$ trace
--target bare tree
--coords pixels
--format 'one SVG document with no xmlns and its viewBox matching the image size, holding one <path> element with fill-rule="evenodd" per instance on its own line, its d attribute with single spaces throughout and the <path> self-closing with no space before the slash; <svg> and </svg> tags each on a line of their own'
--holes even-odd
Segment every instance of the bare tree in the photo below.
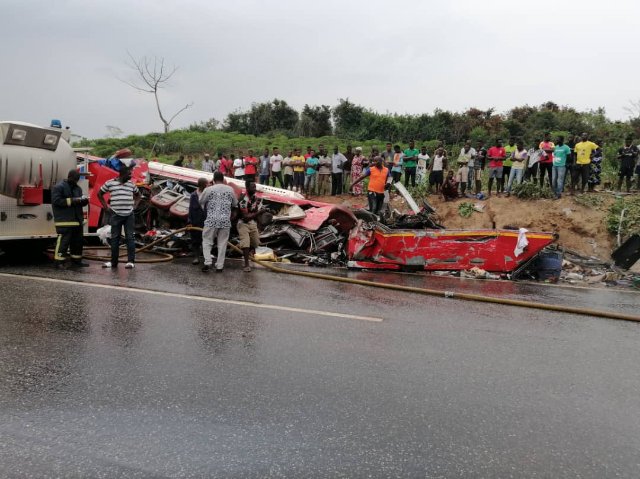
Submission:
<svg viewBox="0 0 640 479">
<path fill-rule="evenodd" d="M 108 132 L 106 136 L 108 138 L 117 138 L 123 135 L 124 133 L 122 129 L 116 126 L 110 125 L 106 125 L 107 132 Z"/>
<path fill-rule="evenodd" d="M 182 112 L 193 106 L 193 102 L 186 105 L 168 119 L 164 115 L 160 105 L 158 93 L 160 89 L 165 87 L 177 70 L 177 66 L 167 67 L 164 58 L 155 56 L 151 58 L 144 56 L 138 59 L 134 58 L 129 51 L 128 53 L 129 59 L 128 66 L 134 70 L 138 78 L 136 82 L 120 80 L 138 91 L 154 94 L 158 114 L 164 126 L 164 132 L 167 133 L 173 120 Z"/>
<path fill-rule="evenodd" d="M 639 118 L 640 116 L 640 100 L 629 100 L 629 104 L 627 106 L 623 107 L 623 110 L 628 114 L 630 118 Z"/>
</svg>

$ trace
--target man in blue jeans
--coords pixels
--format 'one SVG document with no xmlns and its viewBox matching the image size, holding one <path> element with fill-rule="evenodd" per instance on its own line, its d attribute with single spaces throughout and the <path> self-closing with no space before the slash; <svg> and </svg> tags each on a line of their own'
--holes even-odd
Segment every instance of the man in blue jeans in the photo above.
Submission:
<svg viewBox="0 0 640 479">
<path fill-rule="evenodd" d="M 259 178 L 260 184 L 264 185 L 268 185 L 271 173 L 270 160 L 269 149 L 265 147 L 263 154 L 260 158 L 259 167 Z"/>
<path fill-rule="evenodd" d="M 139 194 L 139 190 L 131 180 L 131 169 L 122 167 L 117 178 L 105 182 L 98 192 L 98 198 L 105 210 L 111 213 L 110 223 L 111 229 L 111 261 L 102 264 L 104 268 L 114 268 L 118 266 L 120 240 L 122 227 L 124 226 L 127 249 L 127 262 L 124 268 L 131 269 L 135 268 L 135 251 L 134 230 L 135 222 L 134 215 L 135 199 Z M 106 193 L 110 193 L 110 201 L 108 205 L 104 197 Z"/>
<path fill-rule="evenodd" d="M 552 182 L 551 186 L 557 200 L 560 198 L 564 189 L 565 180 L 567 168 L 567 162 L 571 154 L 571 148 L 564 143 L 564 137 L 559 135 L 553 153 Z"/>
</svg>

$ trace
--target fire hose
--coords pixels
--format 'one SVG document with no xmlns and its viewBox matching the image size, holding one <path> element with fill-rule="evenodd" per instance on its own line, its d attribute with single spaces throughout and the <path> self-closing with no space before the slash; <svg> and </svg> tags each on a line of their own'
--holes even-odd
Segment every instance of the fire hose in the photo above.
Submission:
<svg viewBox="0 0 640 479">
<path fill-rule="evenodd" d="M 503 298 L 467 293 L 463 293 L 383 283 L 305 271 L 299 271 L 283 268 L 267 262 L 252 258 L 253 262 L 273 272 L 291 275 L 378 288 L 460 300 L 512 306 L 549 311 L 582 315 L 627 321 L 640 322 L 640 317 L 617 312 L 541 303 Z M 191 230 L 202 231 L 201 227 L 185 226 L 137 250 L 137 253 L 147 251 L 155 245 L 167 240 L 176 234 Z M 163 257 L 157 259 L 140 261 L 138 262 L 155 263 L 171 261 L 174 257 L 167 253 L 160 253 Z M 228 247 L 241 254 L 242 250 L 232 243 L 228 243 Z M 86 259 L 101 260 L 105 257 L 85 255 Z"/>
</svg>

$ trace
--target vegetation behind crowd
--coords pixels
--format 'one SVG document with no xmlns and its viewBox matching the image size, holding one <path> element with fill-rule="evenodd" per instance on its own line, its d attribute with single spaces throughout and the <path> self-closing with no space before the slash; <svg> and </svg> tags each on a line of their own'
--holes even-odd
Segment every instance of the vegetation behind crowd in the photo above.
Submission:
<svg viewBox="0 0 640 479">
<path fill-rule="evenodd" d="M 162 133 L 90 140 L 83 140 L 80 146 L 93 146 L 95 155 L 104 157 L 123 147 L 132 148 L 138 157 L 157 157 L 162 161 L 171 161 L 181 154 L 238 154 L 252 148 L 257 155 L 266 147 L 278 146 L 284 154 L 295 147 L 316 146 L 323 143 L 330 149 L 336 144 L 344 150 L 347 144 L 364 147 L 367 153 L 373 145 L 382 149 L 387 141 L 405 146 L 413 138 L 419 146 L 425 145 L 431 154 L 438 141 L 443 141 L 453 156 L 457 158 L 457 149 L 469 138 L 475 146 L 478 140 L 484 140 L 489 146 L 498 136 L 506 141 L 510 138 L 522 139 L 527 147 L 541 139 L 544 132 L 551 132 L 554 138 L 560 134 L 567 137 L 587 132 L 592 140 L 604 146 L 604 162 L 603 181 L 611 181 L 617 170 L 617 162 L 611 161 L 627 136 L 640 137 L 640 114 L 626 121 L 613 121 L 608 119 L 603 108 L 583 111 L 549 102 L 536 106 L 518 106 L 502 114 L 496 113 L 493 108 L 486 110 L 471 108 L 463 112 L 451 112 L 437 109 L 431 114 L 414 115 L 376 112 L 342 98 L 334 108 L 327 105 L 313 106 L 305 105 L 300 113 L 282 100 L 276 99 L 270 102 L 254 103 L 249 110 L 232 112 L 222 122 L 212 119 L 192 124 L 188 128 Z"/>
</svg>

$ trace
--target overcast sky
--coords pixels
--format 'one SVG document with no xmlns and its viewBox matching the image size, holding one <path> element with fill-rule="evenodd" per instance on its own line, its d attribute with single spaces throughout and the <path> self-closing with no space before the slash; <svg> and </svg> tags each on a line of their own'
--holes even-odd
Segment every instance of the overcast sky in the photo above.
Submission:
<svg viewBox="0 0 640 479">
<path fill-rule="evenodd" d="M 603 106 L 611 118 L 624 120 L 629 100 L 640 100 L 639 64 L 636 50 L 640 44 L 640 1 L 465 0 L 437 1 L 417 0 L 195 0 L 173 1 L 1 0 L 0 118 L 44 124 L 57 117 L 77 133 L 90 138 L 105 137 L 107 124 L 119 127 L 127 134 L 162 130 L 151 95 L 137 92 L 118 79 L 136 79 L 126 65 L 128 50 L 134 57 L 159 56 L 180 67 L 167 89 L 161 92 L 161 103 L 168 116 L 189 102 L 195 104 L 174 121 L 174 129 L 213 117 L 222 121 L 229 111 L 248 108 L 252 103 L 282 98 L 299 110 L 305 103 L 335 105 L 341 97 L 382 112 L 414 113 L 431 112 L 436 108 L 461 111 L 469 107 L 494 108 L 501 112 L 518 105 L 537 105 L 549 100 L 583 110 Z"/>
</svg>

